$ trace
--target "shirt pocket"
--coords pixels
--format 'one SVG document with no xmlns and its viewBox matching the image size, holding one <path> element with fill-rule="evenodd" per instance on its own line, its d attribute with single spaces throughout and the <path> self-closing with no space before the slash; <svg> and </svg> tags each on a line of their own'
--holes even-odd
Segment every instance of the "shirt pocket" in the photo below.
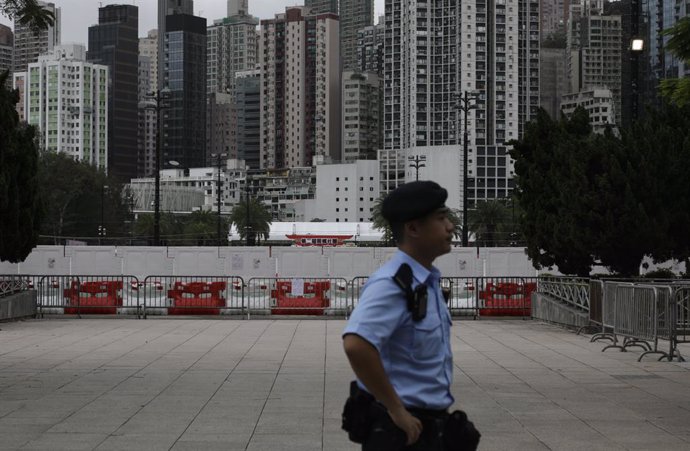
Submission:
<svg viewBox="0 0 690 451">
<path fill-rule="evenodd" d="M 432 319 L 427 317 L 428 321 L 421 321 L 414 325 L 414 338 L 413 357 L 419 361 L 435 361 L 443 358 L 442 339 L 442 331 L 440 319 L 436 317 Z"/>
</svg>

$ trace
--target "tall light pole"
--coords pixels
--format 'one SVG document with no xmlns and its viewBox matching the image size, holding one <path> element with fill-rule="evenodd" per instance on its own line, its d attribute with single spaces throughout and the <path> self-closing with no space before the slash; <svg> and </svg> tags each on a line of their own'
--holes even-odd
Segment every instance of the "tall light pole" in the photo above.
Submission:
<svg viewBox="0 0 690 451">
<path fill-rule="evenodd" d="M 468 247 L 468 227 L 467 223 L 468 213 L 468 191 L 467 187 L 468 171 L 468 111 L 477 107 L 475 104 L 470 104 L 471 101 L 476 99 L 476 94 L 464 91 L 463 96 L 458 96 L 457 99 L 459 102 L 456 107 L 464 112 L 463 148 L 463 204 L 462 247 Z"/>
<path fill-rule="evenodd" d="M 161 110 L 166 107 L 161 103 L 170 95 L 170 91 L 167 87 L 148 95 L 147 98 L 153 101 L 153 105 L 148 102 L 142 102 L 141 106 L 146 109 L 155 109 L 156 113 L 156 148 L 155 169 L 154 214 L 154 246 L 160 246 L 160 181 L 161 159 Z"/>
<path fill-rule="evenodd" d="M 227 157 L 228 153 L 220 153 L 216 154 L 211 154 L 211 157 L 217 157 L 217 246 L 221 246 L 221 213 L 222 191 L 221 168 L 221 162 L 223 157 Z"/>
<path fill-rule="evenodd" d="M 410 161 L 410 165 L 408 166 L 415 168 L 416 170 L 416 181 L 420 180 L 419 179 L 419 169 L 423 167 L 425 167 L 426 156 L 424 155 L 417 155 L 413 156 L 409 156 L 408 159 Z"/>
<path fill-rule="evenodd" d="M 99 238 L 98 240 L 98 244 L 101 245 L 101 239 L 106 236 L 106 230 L 104 218 L 104 208 L 105 194 L 105 190 L 109 188 L 108 185 L 102 184 L 101 188 L 100 223 L 98 227 L 98 234 Z"/>
<path fill-rule="evenodd" d="M 245 223 L 246 231 L 245 242 L 246 246 L 249 246 L 249 236 L 251 227 L 250 224 L 250 207 L 249 184 L 249 179 L 248 174 L 245 180 L 246 200 L 246 225 Z"/>
</svg>

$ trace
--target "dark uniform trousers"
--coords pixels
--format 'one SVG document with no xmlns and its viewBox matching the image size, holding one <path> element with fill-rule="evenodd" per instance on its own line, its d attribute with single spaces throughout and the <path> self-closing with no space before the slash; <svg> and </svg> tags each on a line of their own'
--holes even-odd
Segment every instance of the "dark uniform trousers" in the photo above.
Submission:
<svg viewBox="0 0 690 451">
<path fill-rule="evenodd" d="M 369 436 L 362 446 L 362 451 L 447 451 L 444 441 L 444 431 L 448 417 L 447 411 L 430 410 L 409 408 L 410 413 L 421 421 L 423 429 L 418 441 L 412 445 L 406 446 L 407 438 L 405 433 L 395 425 L 389 415 L 382 416 L 374 423 Z"/>
</svg>

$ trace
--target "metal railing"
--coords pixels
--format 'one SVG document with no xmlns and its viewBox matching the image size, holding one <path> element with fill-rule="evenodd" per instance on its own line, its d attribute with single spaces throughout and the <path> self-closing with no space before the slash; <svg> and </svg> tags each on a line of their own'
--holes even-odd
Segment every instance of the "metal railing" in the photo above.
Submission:
<svg viewBox="0 0 690 451">
<path fill-rule="evenodd" d="M 137 278 L 133 276 L 102 276 L 80 275 L 55 275 L 51 276 L 44 276 L 39 279 L 36 287 L 38 291 L 37 302 L 37 310 L 40 317 L 47 313 L 75 315 L 90 314 L 111 315 L 116 314 L 141 316 L 141 306 L 139 293 L 134 287 L 139 283 Z"/>
<path fill-rule="evenodd" d="M 139 283 L 137 290 L 143 294 L 143 313 L 144 319 L 149 315 L 242 315 L 246 313 L 244 292 L 245 286 L 243 278 L 235 276 L 193 276 L 149 276 L 145 278 L 143 283 Z"/>
<path fill-rule="evenodd" d="M 585 278 L 567 277 L 541 277 L 539 281 L 538 291 L 560 301 L 569 306 L 586 311 L 590 311 L 590 280 Z"/>
<path fill-rule="evenodd" d="M 327 315 L 346 315 L 352 309 L 351 293 L 348 289 L 351 285 L 343 278 L 305 277 L 292 277 L 288 278 L 251 278 L 247 283 L 245 294 L 247 303 L 248 315 Z"/>
<path fill-rule="evenodd" d="M 0 275 L 0 298 L 3 297 L 12 295 L 26 290 L 31 289 L 28 278 L 26 276 L 14 275 Z"/>
</svg>

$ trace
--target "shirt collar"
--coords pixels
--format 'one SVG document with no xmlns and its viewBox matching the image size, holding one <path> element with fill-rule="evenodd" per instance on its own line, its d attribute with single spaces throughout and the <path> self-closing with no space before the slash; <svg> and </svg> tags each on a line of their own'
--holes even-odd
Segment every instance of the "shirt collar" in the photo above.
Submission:
<svg viewBox="0 0 690 451">
<path fill-rule="evenodd" d="M 414 278 L 420 283 L 426 283 L 440 280 L 441 274 L 437 268 L 433 266 L 431 270 L 429 270 L 413 258 L 400 249 L 397 252 L 402 261 L 409 264 L 412 270 Z"/>
</svg>

